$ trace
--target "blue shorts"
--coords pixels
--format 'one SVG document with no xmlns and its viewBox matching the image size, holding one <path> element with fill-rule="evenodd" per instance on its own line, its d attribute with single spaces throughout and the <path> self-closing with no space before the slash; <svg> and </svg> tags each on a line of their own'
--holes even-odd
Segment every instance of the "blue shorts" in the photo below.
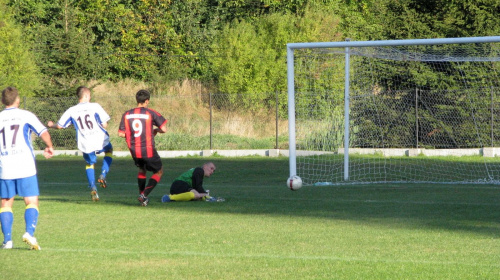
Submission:
<svg viewBox="0 0 500 280">
<path fill-rule="evenodd" d="M 96 163 L 97 161 L 97 154 L 101 153 L 102 152 L 107 152 L 111 150 L 112 150 L 112 144 L 110 143 L 103 148 L 103 149 L 90 153 L 83 153 L 83 157 L 87 164 L 91 165 Z"/>
<path fill-rule="evenodd" d="M 9 199 L 17 195 L 24 197 L 39 196 L 39 189 L 37 177 L 36 175 L 32 175 L 34 176 L 18 179 L 0 179 L 0 195 L 2 199 Z"/>
</svg>

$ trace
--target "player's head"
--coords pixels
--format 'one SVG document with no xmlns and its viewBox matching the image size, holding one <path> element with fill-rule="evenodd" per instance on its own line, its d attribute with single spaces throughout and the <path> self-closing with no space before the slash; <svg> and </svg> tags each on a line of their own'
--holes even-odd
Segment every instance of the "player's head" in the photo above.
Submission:
<svg viewBox="0 0 500 280">
<path fill-rule="evenodd" d="M 19 95 L 18 90 L 14 87 L 6 87 L 2 92 L 2 103 L 6 106 L 11 106 L 19 99 Z"/>
<path fill-rule="evenodd" d="M 81 86 L 77 88 L 76 93 L 77 96 L 79 100 L 81 100 L 88 94 L 90 97 L 90 89 L 84 86 Z"/>
<path fill-rule="evenodd" d="M 148 100 L 150 100 L 150 92 L 148 90 L 142 89 L 136 93 L 136 100 L 138 104 L 143 104 Z"/>
<path fill-rule="evenodd" d="M 202 167 L 204 171 L 204 175 L 205 177 L 209 177 L 214 173 L 216 168 L 213 162 L 206 162 Z"/>
</svg>

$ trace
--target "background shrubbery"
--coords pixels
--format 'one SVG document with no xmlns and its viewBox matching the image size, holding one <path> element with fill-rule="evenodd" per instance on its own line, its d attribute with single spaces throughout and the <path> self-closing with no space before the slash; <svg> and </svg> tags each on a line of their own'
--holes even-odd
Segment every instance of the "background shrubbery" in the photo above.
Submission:
<svg viewBox="0 0 500 280">
<path fill-rule="evenodd" d="M 193 120 L 208 120 L 207 96 L 225 95 L 223 102 L 216 100 L 212 105 L 222 114 L 237 114 L 236 120 L 240 119 L 247 124 L 258 118 L 265 124 L 273 123 L 275 110 L 284 125 L 287 118 L 286 44 L 292 42 L 311 42 L 353 40 L 375 40 L 485 36 L 500 34 L 500 2 L 493 0 L 466 0 L 462 1 L 374 0 L 349 1 L 341 0 L 296 0 L 292 1 L 270 0 L 217 0 L 160 1 L 140 0 L 0 0 L 0 87 L 17 86 L 24 97 L 72 97 L 77 87 L 83 84 L 92 87 L 107 110 L 114 115 L 113 106 L 126 99 L 117 100 L 117 96 L 133 96 L 137 87 L 120 88 L 123 84 L 135 83 L 152 91 L 155 96 L 199 96 L 193 99 L 177 99 L 192 102 L 185 104 L 176 104 L 164 110 L 177 126 L 191 122 L 177 118 L 175 110 L 194 110 L 186 116 Z M 342 97 L 344 83 L 340 82 L 328 86 L 331 80 L 340 81 L 344 74 L 343 65 L 320 65 L 326 69 L 321 76 L 313 71 L 303 80 L 296 80 L 297 87 L 314 80 L 315 114 L 322 117 L 333 101 L 335 105 Z M 447 89 L 453 89 L 452 77 L 443 76 L 435 68 L 415 73 L 412 79 L 434 84 L 445 83 Z M 249 130 L 231 134 L 246 138 L 265 139 L 273 136 L 246 124 Z M 323 138 L 340 138 L 336 133 L 319 134 L 309 141 L 314 148 L 324 149 Z M 189 128 L 172 134 L 171 144 L 188 135 L 209 135 Z M 231 120 L 224 124 L 215 124 L 215 128 L 230 130 Z M 389 86 L 399 73 L 395 72 L 385 83 Z M 56 100 L 46 106 L 64 106 Z M 214 141 L 234 141 L 228 139 Z"/>
<path fill-rule="evenodd" d="M 437 1 L 420 1 L 370 0 L 354 1 L 332 0 L 257 1 L 253 0 L 191 0 L 187 1 L 73 0 L 0 0 L 0 66 L 5 70 L 0 73 L 0 86 L 15 85 L 26 95 L 49 96 L 71 96 L 74 87 L 91 80 L 111 80 L 136 79 L 152 85 L 188 79 L 200 82 L 206 90 L 231 94 L 245 94 L 245 98 L 234 100 L 247 108 L 255 108 L 255 102 L 274 99 L 274 92 L 283 92 L 286 87 L 286 43 L 316 41 L 367 40 L 500 35 L 500 23 L 498 19 L 500 4 L 495 0 Z"/>
</svg>

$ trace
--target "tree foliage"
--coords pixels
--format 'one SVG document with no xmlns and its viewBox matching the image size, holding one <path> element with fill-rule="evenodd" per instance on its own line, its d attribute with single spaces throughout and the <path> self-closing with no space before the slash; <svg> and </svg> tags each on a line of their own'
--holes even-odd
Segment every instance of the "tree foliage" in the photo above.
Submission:
<svg viewBox="0 0 500 280">
<path fill-rule="evenodd" d="M 331 13 L 312 11 L 304 11 L 304 16 L 299 18 L 289 13 L 281 14 L 276 13 L 260 17 L 250 22 L 246 20 L 236 21 L 223 27 L 211 48 L 212 55 L 209 60 L 217 83 L 221 92 L 234 94 L 236 102 L 244 103 L 247 108 L 259 109 L 253 104 L 270 104 L 266 101 L 274 101 L 275 92 L 286 92 L 286 43 L 302 41 L 317 41 L 324 37 L 333 40 L 337 40 L 336 33 L 332 33 L 324 28 L 326 27 L 330 30 L 335 28 L 338 21 Z M 244 93 L 245 98 L 236 98 L 237 94 Z M 281 96 L 282 103 L 286 101 L 286 94 Z"/>
<path fill-rule="evenodd" d="M 286 88 L 286 43 L 313 41 L 364 40 L 481 36 L 500 34 L 500 24 L 498 20 L 500 4 L 497 0 L 429 1 L 407 0 L 227 0 L 188 0 L 184 1 L 156 0 L 2 0 L 10 9 L 2 9 L 2 16 L 9 19 L 8 28 L 19 30 L 2 37 L 2 41 L 16 35 L 22 48 L 17 50 L 35 58 L 36 66 L 30 66 L 41 70 L 39 75 L 35 70 L 21 71 L 24 75 L 38 76 L 43 82 L 43 87 L 34 86 L 31 90 L 40 95 L 63 95 L 80 82 L 91 79 L 102 80 L 117 80 L 129 78 L 152 82 L 191 79 L 199 80 L 221 92 L 248 94 L 248 100 L 238 100 L 248 107 L 256 100 L 271 100 L 271 95 Z M 16 55 L 19 64 L 32 65 L 31 59 Z M 3 58 L 0 63 L 5 64 L 7 60 Z"/>
<path fill-rule="evenodd" d="M 40 79 L 39 70 L 34 63 L 34 60 L 27 44 L 23 39 L 22 28 L 12 18 L 3 0 L 0 0 L 0 87 L 1 90 L 8 86 L 13 86 L 17 88 L 22 96 L 29 96 L 34 94 L 34 92 L 40 88 Z"/>
</svg>

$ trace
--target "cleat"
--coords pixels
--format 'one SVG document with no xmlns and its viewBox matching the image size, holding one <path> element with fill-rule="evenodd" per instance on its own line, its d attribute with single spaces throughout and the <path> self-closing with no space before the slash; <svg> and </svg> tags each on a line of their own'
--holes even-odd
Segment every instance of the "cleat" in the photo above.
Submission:
<svg viewBox="0 0 500 280">
<path fill-rule="evenodd" d="M 22 237 L 24 242 L 30 246 L 30 250 L 41 250 L 41 248 L 37 242 L 36 238 L 32 236 L 27 232 Z"/>
<path fill-rule="evenodd" d="M 138 197 L 138 200 L 141 204 L 141 206 L 147 206 L 149 201 L 149 198 L 148 198 L 142 194 Z"/>
<path fill-rule="evenodd" d="M 98 183 L 99 183 L 101 188 L 105 188 L 107 187 L 107 183 L 104 175 L 102 174 L 101 174 L 98 179 Z"/>
<path fill-rule="evenodd" d="M 171 200 L 168 194 L 167 194 L 163 196 L 161 200 L 163 204 L 164 203 L 167 202 L 171 202 Z"/>
<path fill-rule="evenodd" d="M 12 249 L 13 247 L 13 243 L 11 239 L 10 241 L 8 241 L 2 244 L 1 249 Z"/>
<path fill-rule="evenodd" d="M 99 201 L 99 197 L 97 191 L 95 187 L 93 187 L 90 193 L 91 195 L 92 201 L 96 202 Z"/>
</svg>

